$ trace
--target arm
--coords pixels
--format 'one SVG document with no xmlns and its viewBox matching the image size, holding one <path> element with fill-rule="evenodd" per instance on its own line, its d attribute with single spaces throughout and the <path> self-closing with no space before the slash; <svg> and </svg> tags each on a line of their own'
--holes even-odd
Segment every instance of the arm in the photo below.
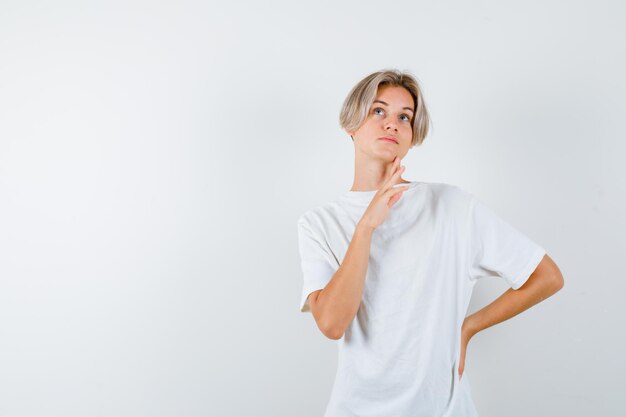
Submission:
<svg viewBox="0 0 626 417">
<path fill-rule="evenodd" d="M 407 186 L 394 187 L 394 182 L 400 179 L 400 175 L 404 170 L 404 166 L 400 166 L 400 160 L 397 155 L 388 167 L 385 181 L 373 198 L 357 224 L 344 258 L 336 272 L 323 289 L 311 294 L 309 302 L 310 308 L 318 326 L 324 335 L 332 339 L 340 339 L 358 312 L 365 284 L 366 274 L 368 267 L 371 244 L 373 233 L 377 227 L 384 222 L 390 210 L 401 197 Z"/>
<path fill-rule="evenodd" d="M 368 265 L 372 236 L 374 228 L 360 222 L 358 223 L 342 263 L 332 278 L 324 288 L 311 294 L 309 298 L 310 308 L 318 326 L 324 335 L 332 339 L 340 339 L 357 312 L 360 304 Z"/>
<path fill-rule="evenodd" d="M 549 256 L 545 255 L 542 260 L 523 286 L 516 290 L 509 289 L 494 301 L 466 318 L 462 326 L 468 340 L 477 333 L 485 329 L 515 316 L 551 296 L 564 287 L 564 279 L 558 267 Z"/>
</svg>

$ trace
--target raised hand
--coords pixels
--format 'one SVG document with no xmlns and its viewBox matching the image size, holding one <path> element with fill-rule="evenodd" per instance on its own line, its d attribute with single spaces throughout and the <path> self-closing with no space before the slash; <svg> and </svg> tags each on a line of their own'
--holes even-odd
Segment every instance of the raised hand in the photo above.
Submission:
<svg viewBox="0 0 626 417">
<path fill-rule="evenodd" d="M 400 160 L 397 156 L 388 170 L 386 179 L 382 187 L 377 191 L 369 205 L 363 214 L 360 222 L 365 225 L 375 229 L 384 222 L 391 208 L 401 197 L 403 192 L 410 187 L 407 186 L 392 187 L 406 167 L 400 165 Z"/>
</svg>

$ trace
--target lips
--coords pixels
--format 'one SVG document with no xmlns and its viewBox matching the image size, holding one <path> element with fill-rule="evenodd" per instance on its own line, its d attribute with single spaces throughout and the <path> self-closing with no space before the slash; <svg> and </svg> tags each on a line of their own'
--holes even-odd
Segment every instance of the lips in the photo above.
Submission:
<svg viewBox="0 0 626 417">
<path fill-rule="evenodd" d="M 395 138 L 391 137 L 382 137 L 378 139 L 389 141 L 391 141 L 397 144 L 398 144 L 398 142 Z"/>
</svg>

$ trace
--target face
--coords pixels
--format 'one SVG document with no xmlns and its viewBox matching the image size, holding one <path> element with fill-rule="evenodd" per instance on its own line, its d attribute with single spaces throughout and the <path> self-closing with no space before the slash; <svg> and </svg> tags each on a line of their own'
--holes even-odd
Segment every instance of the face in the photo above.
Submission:
<svg viewBox="0 0 626 417">
<path fill-rule="evenodd" d="M 360 151 L 369 155 L 373 158 L 391 161 L 398 155 L 401 159 L 408 153 L 411 146 L 412 136 L 412 121 L 414 113 L 414 105 L 412 95 L 404 87 L 394 86 L 381 86 L 378 91 L 377 95 L 369 110 L 367 117 L 361 126 L 355 132 L 347 132 L 353 136 L 355 146 Z M 383 138 L 390 138 L 390 141 Z"/>
</svg>

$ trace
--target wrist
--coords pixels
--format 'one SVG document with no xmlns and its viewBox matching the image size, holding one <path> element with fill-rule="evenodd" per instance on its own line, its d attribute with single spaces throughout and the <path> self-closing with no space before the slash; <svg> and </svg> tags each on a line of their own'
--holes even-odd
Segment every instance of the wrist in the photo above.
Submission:
<svg viewBox="0 0 626 417">
<path fill-rule="evenodd" d="M 462 325 L 462 331 L 469 335 L 469 338 L 473 337 L 476 334 L 481 330 L 476 326 L 475 320 L 475 316 L 473 315 L 469 315 L 471 316 L 466 317 Z"/>
<path fill-rule="evenodd" d="M 357 229 L 364 232 L 371 233 L 375 230 L 375 227 L 368 224 L 366 220 L 361 219 L 357 224 L 356 229 Z"/>
</svg>

